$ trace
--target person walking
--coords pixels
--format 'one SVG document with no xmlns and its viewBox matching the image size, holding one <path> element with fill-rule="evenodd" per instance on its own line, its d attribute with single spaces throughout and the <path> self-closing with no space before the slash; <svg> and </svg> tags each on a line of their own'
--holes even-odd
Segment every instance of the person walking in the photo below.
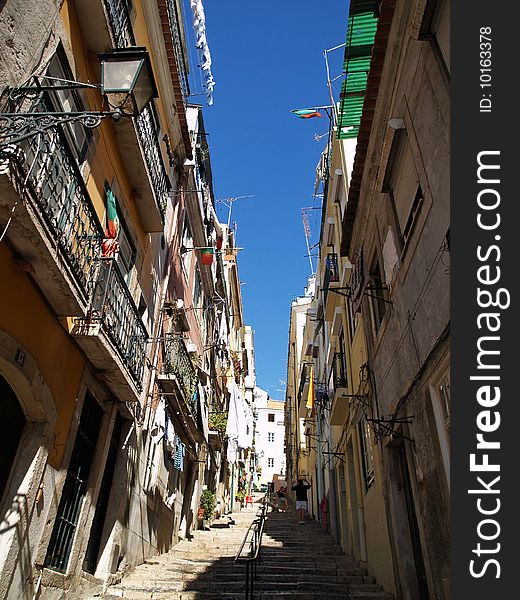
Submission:
<svg viewBox="0 0 520 600">
<path fill-rule="evenodd" d="M 299 518 L 299 524 L 304 524 L 305 513 L 308 511 L 307 491 L 311 486 L 307 479 L 299 478 L 297 482 L 293 482 L 292 491 L 296 491 L 296 508 Z"/>
<path fill-rule="evenodd" d="M 285 486 L 280 486 L 277 492 L 276 493 L 278 497 L 278 509 L 283 512 L 285 512 L 287 507 L 287 501 L 286 497 L 287 491 L 287 487 Z"/>
</svg>

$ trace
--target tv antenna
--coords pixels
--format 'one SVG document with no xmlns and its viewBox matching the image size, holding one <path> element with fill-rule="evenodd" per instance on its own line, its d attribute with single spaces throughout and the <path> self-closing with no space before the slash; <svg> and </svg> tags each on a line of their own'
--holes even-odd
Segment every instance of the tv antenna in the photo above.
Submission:
<svg viewBox="0 0 520 600">
<path fill-rule="evenodd" d="M 301 211 L 305 236 L 307 248 L 307 253 L 310 263 L 311 275 L 314 275 L 315 273 L 312 261 L 310 245 L 311 232 L 307 214 L 307 210 L 314 210 L 314 206 L 309 208 L 302 208 Z"/>
<path fill-rule="evenodd" d="M 231 215 L 233 203 L 240 199 L 249 198 L 255 197 L 253 195 L 243 195 L 221 199 L 217 199 L 216 201 L 222 204 L 229 209 L 228 213 L 227 226 L 229 229 L 231 222 Z"/>
</svg>

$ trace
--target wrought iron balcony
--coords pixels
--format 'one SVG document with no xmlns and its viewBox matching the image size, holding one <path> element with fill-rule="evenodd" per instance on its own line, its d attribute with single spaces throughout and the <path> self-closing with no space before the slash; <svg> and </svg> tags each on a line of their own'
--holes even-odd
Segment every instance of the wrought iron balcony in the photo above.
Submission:
<svg viewBox="0 0 520 600">
<path fill-rule="evenodd" d="M 125 366 L 130 373 L 138 391 L 142 391 L 142 384 L 146 353 L 146 343 L 148 335 L 139 313 L 117 264 L 114 259 L 100 259 L 94 289 L 91 306 L 90 323 L 100 322 L 106 334 L 115 346 Z"/>
<path fill-rule="evenodd" d="M 135 39 L 132 26 L 131 17 L 132 4 L 131 0 L 104 0 L 105 7 L 116 45 L 118 48 L 135 45 Z"/>
<path fill-rule="evenodd" d="M 99 254 L 103 231 L 91 201 L 75 159 L 70 150 L 62 131 L 54 129 L 40 134 L 15 146 L 10 146 L 2 153 L 3 173 L 9 177 L 2 181 L 0 212 L 5 213 L 14 202 L 16 207 L 7 234 L 11 244 L 17 254 L 30 262 L 35 271 L 35 278 L 58 315 L 83 315 L 91 291 L 89 286 L 94 277 L 95 259 Z M 33 106 L 31 110 L 48 109 L 40 98 Z"/>
<path fill-rule="evenodd" d="M 298 393 L 298 397 L 301 401 L 302 396 L 304 396 L 304 389 L 310 380 L 310 375 L 312 364 L 310 363 L 303 363 L 302 368 L 300 381 Z"/>
<path fill-rule="evenodd" d="M 163 363 L 162 374 L 175 377 L 185 404 L 196 418 L 198 414 L 197 373 L 187 351 L 182 337 L 175 334 L 164 334 L 163 357 Z"/>
<path fill-rule="evenodd" d="M 188 80 L 188 76 L 182 40 L 180 21 L 175 0 L 167 0 L 166 4 L 167 6 L 170 31 L 175 51 L 175 58 L 184 103 L 185 105 L 190 94 Z"/>
<path fill-rule="evenodd" d="M 17 207 L 7 233 L 9 241 L 15 252 L 29 262 L 34 271 L 34 278 L 58 317 L 76 317 L 71 333 L 75 336 L 94 366 L 105 374 L 114 394 L 122 400 L 135 401 L 137 392 L 141 392 L 144 369 L 147 333 L 125 282 L 114 260 L 100 258 L 103 230 L 63 130 L 51 129 L 4 152 L 3 157 L 8 166 L 9 184 L 4 177 L 0 179 L 0 213 L 4 214 L 9 203 L 16 202 Z M 40 98 L 32 109 L 46 106 Z"/>
<path fill-rule="evenodd" d="M 137 203 L 146 232 L 162 231 L 168 196 L 171 186 L 167 176 L 157 135 L 152 107 L 149 104 L 133 122 L 126 121 L 119 124 L 116 133 L 120 141 L 121 151 L 126 163 L 129 167 L 128 174 L 134 187 L 141 198 L 141 204 Z M 133 31 L 131 17 L 131 3 L 127 0 L 103 0 L 110 28 L 116 45 L 119 48 L 135 45 L 135 37 Z M 146 168 L 146 175 L 135 161 L 136 150 L 142 154 Z M 151 193 L 156 211 L 149 204 Z M 132 136 L 131 127 L 135 132 Z"/>
<path fill-rule="evenodd" d="M 338 260 L 336 253 L 328 253 L 326 259 L 324 279 L 324 289 L 325 301 L 327 296 L 327 292 L 329 288 L 331 283 L 339 283 L 339 279 Z"/>
<path fill-rule="evenodd" d="M 347 366 L 345 353 L 341 352 L 336 352 L 333 357 L 332 368 L 332 373 L 333 377 L 332 380 L 333 386 L 335 391 L 340 388 L 344 388 L 348 387 Z"/>
<path fill-rule="evenodd" d="M 333 393 L 331 399 L 331 406 L 329 416 L 331 425 L 343 425 L 348 415 L 350 408 L 349 398 L 345 389 L 348 388 L 348 375 L 346 354 L 342 352 L 338 352 L 333 355 L 333 360 L 329 382 L 333 389 Z"/>
<path fill-rule="evenodd" d="M 153 123 L 152 116 L 152 108 L 146 107 L 143 111 L 136 119 L 136 125 L 142 150 L 147 166 L 151 182 L 163 220 L 166 212 L 167 202 L 171 188 L 170 182 L 167 176 L 159 145 Z"/>
</svg>

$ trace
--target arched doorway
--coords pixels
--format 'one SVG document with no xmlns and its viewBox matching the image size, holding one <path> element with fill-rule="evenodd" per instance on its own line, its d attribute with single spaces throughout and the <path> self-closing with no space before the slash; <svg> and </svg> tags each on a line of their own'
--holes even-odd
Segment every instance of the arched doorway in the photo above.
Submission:
<svg viewBox="0 0 520 600">
<path fill-rule="evenodd" d="M 16 395 L 11 387 L 4 378 L 0 375 L 0 422 L 4 425 L 0 445 L 0 499 L 3 497 L 8 483 L 12 467 L 15 459 L 22 433 L 26 423 L 25 415 L 19 403 Z"/>
</svg>

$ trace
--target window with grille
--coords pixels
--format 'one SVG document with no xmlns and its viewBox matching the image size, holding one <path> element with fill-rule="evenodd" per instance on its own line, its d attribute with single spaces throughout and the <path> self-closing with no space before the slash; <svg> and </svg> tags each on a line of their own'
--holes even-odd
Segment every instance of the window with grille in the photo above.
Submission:
<svg viewBox="0 0 520 600">
<path fill-rule="evenodd" d="M 272 432 L 268 432 L 268 442 L 274 442 L 275 436 L 276 435 Z"/>
<path fill-rule="evenodd" d="M 88 484 L 90 473 L 95 452 L 103 415 L 103 410 L 91 394 L 87 392 L 82 409 L 75 442 L 70 461 L 58 509 L 45 560 L 45 566 L 63 573 L 66 572 L 72 549 L 75 534 Z"/>
<path fill-rule="evenodd" d="M 268 467 L 274 467 L 274 458 L 268 458 Z"/>
<path fill-rule="evenodd" d="M 366 489 L 368 489 L 374 480 L 374 464 L 372 442 L 370 428 L 368 422 L 363 418 L 358 424 L 358 431 L 361 455 L 361 459 Z"/>
</svg>

